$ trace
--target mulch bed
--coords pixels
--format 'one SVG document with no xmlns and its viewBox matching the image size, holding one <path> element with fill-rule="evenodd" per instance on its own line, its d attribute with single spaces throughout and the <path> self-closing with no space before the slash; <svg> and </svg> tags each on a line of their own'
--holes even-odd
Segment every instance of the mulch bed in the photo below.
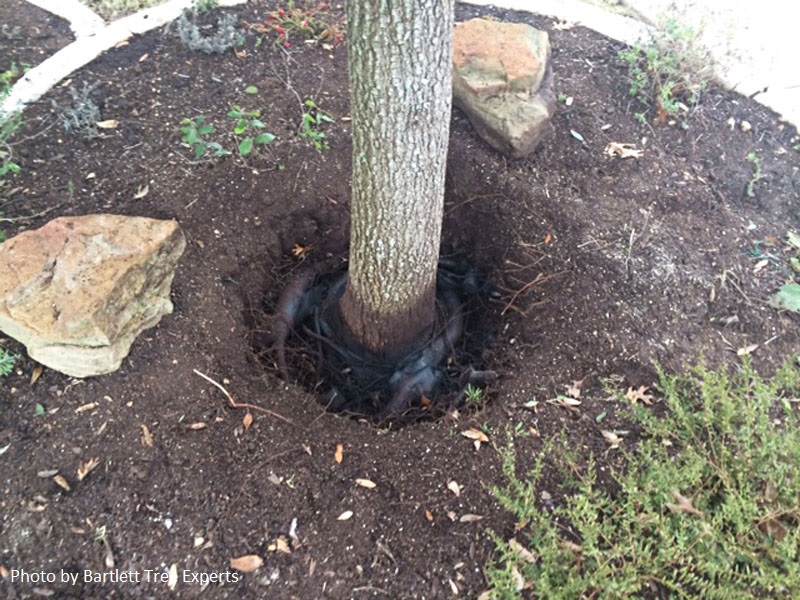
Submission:
<svg viewBox="0 0 800 600">
<path fill-rule="evenodd" d="M 495 447 L 513 431 L 521 468 L 530 465 L 545 440 L 565 430 L 573 447 L 595 453 L 601 466 L 619 464 L 619 453 L 607 451 L 600 429 L 629 429 L 625 404 L 609 398 L 608 387 L 655 390 L 655 362 L 672 371 L 703 359 L 711 365 L 737 365 L 743 347 L 766 376 L 799 348 L 798 315 L 775 310 L 765 302 L 790 276 L 785 234 L 800 227 L 797 131 L 753 101 L 714 87 L 676 124 L 637 121 L 617 43 L 581 27 L 556 31 L 550 19 L 459 4 L 458 19 L 480 15 L 532 24 L 551 33 L 556 91 L 575 98 L 554 117 L 555 133 L 530 159 L 507 161 L 484 143 L 457 110 L 452 117 L 443 248 L 469 257 L 501 292 L 484 319 L 481 362 L 501 375 L 486 391 L 484 406 L 395 429 L 327 413 L 310 390 L 281 380 L 273 361 L 252 349 L 254 335 L 268 326 L 280 289 L 300 268 L 323 261 L 343 265 L 346 259 L 351 148 L 345 47 L 326 50 L 299 43 L 286 52 L 250 31 L 240 51 L 208 56 L 183 47 L 174 27 L 140 36 L 98 58 L 26 110 L 13 150 L 23 173 L 0 186 L 0 227 L 8 238 L 57 216 L 107 212 L 178 220 L 189 242 L 172 287 L 176 311 L 138 339 L 121 369 L 112 375 L 78 381 L 47 369 L 32 386 L 35 363 L 25 358 L 0 385 L 0 479 L 0 563 L 7 569 L 58 572 L 108 571 L 109 554 L 119 570 L 178 571 L 176 598 L 438 598 L 475 597 L 487 587 L 481 572 L 494 549 L 487 530 L 511 538 L 515 525 L 489 491 L 504 481 Z M 5 1 L 1 21 L 26 31 L 35 26 L 42 37 L 0 35 L 0 57 L 35 63 L 70 39 L 65 23 L 19 0 Z M 28 597 L 37 587 L 56 591 L 59 598 L 148 598 L 166 595 L 165 582 L 99 583 L 4 584 L 11 597 Z M 245 159 L 236 154 L 229 111 L 235 105 L 260 112 L 276 142 Z M 98 130 L 93 137 L 63 131 L 62 114 L 85 83 L 105 119 L 118 119 L 118 128 Z M 180 123 L 201 115 L 216 127 L 212 137 L 235 154 L 199 162 L 181 142 Z M 311 99 L 336 120 L 324 129 L 331 150 L 320 151 L 299 134 L 305 99 Z M 183 581 L 180 574 L 226 572 L 231 558 L 254 554 L 264 557 L 264 566 L 223 585 Z M 232 11 L 243 23 L 263 22 L 274 3 L 259 1 Z M 626 160 L 603 152 L 609 142 L 633 143 L 644 155 Z M 581 405 L 572 410 L 551 402 L 579 380 Z M 237 402 L 258 406 L 247 415 L 196 370 L 221 383 Z M 477 451 L 461 431 L 482 430 L 491 440 Z M 95 457 L 100 465 L 80 482 L 77 467 Z M 750 152 L 761 160 L 762 177 L 747 194 L 754 172 Z M 71 484 L 68 492 L 49 477 L 55 469 Z M 558 482 L 552 478 L 544 484 L 558 502 Z"/>
</svg>

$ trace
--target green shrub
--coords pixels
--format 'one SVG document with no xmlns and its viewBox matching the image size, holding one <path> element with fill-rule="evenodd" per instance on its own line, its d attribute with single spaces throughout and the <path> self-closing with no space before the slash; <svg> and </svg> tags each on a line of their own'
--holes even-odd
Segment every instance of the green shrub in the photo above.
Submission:
<svg viewBox="0 0 800 600">
<path fill-rule="evenodd" d="M 508 485 L 492 490 L 504 508 L 514 514 L 519 528 L 518 540 L 505 541 L 494 534 L 499 553 L 486 571 L 496 599 L 532 597 L 549 599 L 608 598 L 665 598 L 708 599 L 800 597 L 800 430 L 796 404 L 800 391 L 800 368 L 796 361 L 788 364 L 768 382 L 759 377 L 747 361 L 735 375 L 699 368 L 677 378 L 661 373 L 660 390 L 665 401 L 665 416 L 653 415 L 652 408 L 635 411 L 644 438 L 634 450 L 626 453 L 627 469 L 612 473 L 614 482 L 598 485 L 596 460 L 580 461 L 551 442 L 525 477 L 518 477 L 513 443 L 501 450 Z M 538 488 L 547 465 L 555 464 L 566 482 L 566 495 L 550 510 L 540 505 Z"/>
<path fill-rule="evenodd" d="M 677 116 L 681 109 L 696 105 L 713 75 L 713 60 L 710 53 L 698 43 L 696 31 L 668 18 L 647 40 L 620 53 L 620 58 L 628 67 L 630 87 L 628 92 L 650 108 L 655 109 L 657 120 L 663 121 L 670 117 Z"/>
</svg>

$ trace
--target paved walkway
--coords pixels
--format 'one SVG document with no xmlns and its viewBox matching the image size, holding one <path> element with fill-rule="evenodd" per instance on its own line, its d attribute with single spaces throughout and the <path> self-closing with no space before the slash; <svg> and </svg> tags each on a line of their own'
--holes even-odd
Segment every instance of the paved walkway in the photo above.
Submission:
<svg viewBox="0 0 800 600">
<path fill-rule="evenodd" d="M 656 24 L 666 15 L 676 18 L 698 31 L 698 40 L 711 50 L 718 64 L 717 77 L 725 85 L 745 95 L 755 95 L 755 99 L 776 111 L 795 126 L 800 126 L 800 70 L 794 64 L 794 47 L 797 38 L 796 27 L 800 20 L 800 3 L 784 0 L 761 0 L 747 3 L 722 0 L 597 0 L 593 3 L 581 0 L 469 0 L 474 4 L 495 6 L 538 13 L 582 24 L 616 40 L 632 44 L 647 34 L 648 26 Z M 177 18 L 182 10 L 191 5 L 192 0 L 173 0 L 108 24 L 77 0 L 27 0 L 69 21 L 77 40 L 30 71 L 15 86 L 0 108 L 0 112 L 12 112 L 39 98 L 49 89 L 103 52 L 135 34 L 145 33 Z M 221 6 L 237 5 L 247 0 L 217 0 Z"/>
</svg>

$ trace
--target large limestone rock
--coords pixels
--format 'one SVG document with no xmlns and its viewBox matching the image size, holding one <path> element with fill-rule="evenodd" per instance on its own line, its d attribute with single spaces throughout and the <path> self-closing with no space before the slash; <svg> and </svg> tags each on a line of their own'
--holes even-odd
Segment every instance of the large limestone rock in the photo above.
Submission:
<svg viewBox="0 0 800 600">
<path fill-rule="evenodd" d="M 525 24 L 505 23 L 483 19 L 473 19 L 456 25 L 454 41 L 453 101 L 468 117 L 479 135 L 495 148 L 513 158 L 524 157 L 531 153 L 545 136 L 552 131 L 551 119 L 556 105 L 549 65 L 550 47 L 548 34 Z"/>
<path fill-rule="evenodd" d="M 56 218 L 38 230 L 22 233 L 0 245 L 0 330 L 24 344 L 31 358 L 51 368 L 75 377 L 86 377 L 116 371 L 140 332 L 157 324 L 163 315 L 171 313 L 173 308 L 169 295 L 176 264 L 185 247 L 185 239 L 176 222 L 145 218 L 109 215 Z"/>
</svg>

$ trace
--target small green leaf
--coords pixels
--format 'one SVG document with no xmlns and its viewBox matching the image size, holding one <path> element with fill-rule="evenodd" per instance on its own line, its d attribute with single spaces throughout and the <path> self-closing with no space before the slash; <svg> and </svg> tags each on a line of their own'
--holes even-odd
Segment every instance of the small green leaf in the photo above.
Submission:
<svg viewBox="0 0 800 600">
<path fill-rule="evenodd" d="M 796 312 L 800 312 L 800 284 L 792 283 L 781 286 L 779 291 L 770 298 L 769 302 L 774 308 L 790 310 Z"/>
<path fill-rule="evenodd" d="M 266 127 L 266 125 L 261 121 L 257 119 L 254 119 L 250 121 L 250 126 L 255 128 L 262 129 Z"/>
<path fill-rule="evenodd" d="M 35 415 L 38 416 L 42 416 L 46 414 L 46 410 L 44 406 L 40 403 L 36 403 L 35 408 Z"/>
<path fill-rule="evenodd" d="M 190 145 L 195 143 L 198 141 L 198 137 L 196 129 L 192 128 L 185 131 L 185 135 L 183 136 L 182 141 Z"/>
<path fill-rule="evenodd" d="M 203 157 L 206 153 L 207 148 L 205 144 L 201 143 L 195 143 L 193 146 L 195 157 L 198 159 Z"/>
<path fill-rule="evenodd" d="M 197 133 L 201 136 L 205 136 L 210 134 L 214 132 L 214 127 L 210 125 L 207 124 L 202 126 L 198 128 Z"/>
<path fill-rule="evenodd" d="M 251 85 L 245 88 L 245 93 L 250 94 L 248 95 L 253 95 L 257 94 L 259 90 L 256 86 Z"/>
<path fill-rule="evenodd" d="M 268 133 L 263 133 L 255 138 L 255 145 L 267 145 L 273 142 L 275 138 L 274 134 Z"/>
<path fill-rule="evenodd" d="M 248 127 L 248 122 L 244 119 L 240 119 L 237 123 L 234 129 L 234 133 L 237 135 L 242 135 L 247 131 Z"/>
<path fill-rule="evenodd" d="M 800 249 L 800 234 L 793 232 L 789 232 L 787 235 L 788 242 L 793 246 L 798 249 Z"/>
<path fill-rule="evenodd" d="M 333 123 L 335 122 L 333 118 L 328 115 L 324 113 L 320 113 L 317 118 L 319 122 Z"/>
<path fill-rule="evenodd" d="M 210 142 L 206 144 L 207 148 L 213 151 L 213 157 L 222 157 L 230 153 L 222 147 L 220 143 L 214 142 Z"/>
<path fill-rule="evenodd" d="M 254 145 L 254 140 L 250 137 L 246 137 L 239 145 L 239 151 L 242 157 L 247 157 L 252 153 Z"/>
</svg>

